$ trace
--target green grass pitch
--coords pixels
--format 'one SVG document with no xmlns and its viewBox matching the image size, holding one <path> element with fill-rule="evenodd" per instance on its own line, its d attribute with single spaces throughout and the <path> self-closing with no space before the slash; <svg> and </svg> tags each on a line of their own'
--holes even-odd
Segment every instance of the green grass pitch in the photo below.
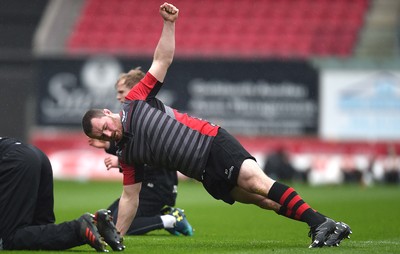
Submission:
<svg viewBox="0 0 400 254">
<path fill-rule="evenodd" d="M 343 220 L 351 226 L 353 231 L 351 238 L 343 241 L 340 247 L 308 249 L 311 239 L 307 237 L 308 229 L 306 224 L 284 218 L 270 211 L 265 211 L 252 205 L 237 204 L 230 206 L 209 196 L 200 183 L 191 181 L 180 182 L 177 206 L 184 209 L 189 221 L 195 229 L 194 237 L 174 236 L 170 235 L 164 230 L 154 231 L 144 236 L 125 236 L 126 253 L 143 253 L 147 254 L 158 253 L 208 253 L 294 253 L 400 253 L 400 186 L 384 186 L 364 187 L 356 185 L 326 186 L 313 187 L 299 184 L 292 185 L 303 198 L 307 202 L 315 209 L 337 220 Z M 58 223 L 76 218 L 85 212 L 94 212 L 100 208 L 105 208 L 120 195 L 122 187 L 120 182 L 77 182 L 55 181 L 55 211 Z M 90 246 L 85 245 L 69 250 L 55 253 L 88 252 L 96 252 Z M 26 251 L 14 251 L 11 253 L 33 253 Z M 53 253 L 48 250 L 41 253 Z"/>
</svg>

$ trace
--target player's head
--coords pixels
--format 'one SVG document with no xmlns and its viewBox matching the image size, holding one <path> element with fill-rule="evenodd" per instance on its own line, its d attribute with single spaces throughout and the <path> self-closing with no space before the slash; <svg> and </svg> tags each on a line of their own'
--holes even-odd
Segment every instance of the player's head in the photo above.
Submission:
<svg viewBox="0 0 400 254">
<path fill-rule="evenodd" d="M 85 113 L 82 119 L 82 126 L 85 134 L 89 137 L 95 139 L 106 141 L 119 140 L 122 138 L 123 132 L 122 125 L 120 121 L 119 115 L 113 114 L 110 110 L 106 109 L 91 109 Z"/>
<path fill-rule="evenodd" d="M 121 74 L 115 85 L 115 88 L 117 92 L 117 98 L 121 103 L 125 101 L 125 98 L 133 86 L 139 82 L 145 75 L 145 74 L 142 70 L 141 72 L 141 67 L 137 67 L 137 68 L 131 70 L 127 73 L 125 73 Z"/>
</svg>

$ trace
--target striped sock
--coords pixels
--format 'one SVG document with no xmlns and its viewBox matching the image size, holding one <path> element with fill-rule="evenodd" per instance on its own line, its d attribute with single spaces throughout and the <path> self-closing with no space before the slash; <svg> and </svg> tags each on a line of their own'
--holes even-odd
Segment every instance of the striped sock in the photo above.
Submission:
<svg viewBox="0 0 400 254">
<path fill-rule="evenodd" d="M 325 221 L 325 217 L 318 213 L 307 204 L 297 193 L 293 188 L 277 182 L 275 182 L 269 191 L 268 198 L 280 204 L 281 206 L 280 210 L 277 213 L 283 216 L 296 220 L 305 222 L 311 227 L 319 224 Z"/>
</svg>

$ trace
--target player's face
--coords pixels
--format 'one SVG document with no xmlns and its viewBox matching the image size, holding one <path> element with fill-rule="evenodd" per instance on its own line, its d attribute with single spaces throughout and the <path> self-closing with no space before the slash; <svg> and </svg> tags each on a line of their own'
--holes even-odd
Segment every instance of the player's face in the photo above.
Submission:
<svg viewBox="0 0 400 254">
<path fill-rule="evenodd" d="M 121 80 L 120 80 L 116 86 L 117 94 L 116 96 L 118 101 L 120 101 L 122 104 L 125 100 L 125 95 L 126 97 L 130 90 L 127 86 L 124 85 L 125 79 Z"/>
<path fill-rule="evenodd" d="M 116 141 L 121 139 L 122 137 L 122 127 L 121 123 L 118 118 L 113 117 L 109 115 L 107 115 L 100 118 L 94 118 L 91 120 L 92 126 L 92 138 L 93 138 L 105 141 Z"/>
</svg>

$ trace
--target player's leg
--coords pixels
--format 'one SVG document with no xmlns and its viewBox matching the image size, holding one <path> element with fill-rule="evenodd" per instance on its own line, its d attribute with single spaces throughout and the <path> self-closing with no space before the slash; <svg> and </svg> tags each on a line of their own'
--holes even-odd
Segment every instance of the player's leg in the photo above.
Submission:
<svg viewBox="0 0 400 254">
<path fill-rule="evenodd" d="M 23 144 L 13 144 L 8 151 L 2 154 L 2 158 L 0 158 L 0 224 L 0 236 L 3 240 L 4 249 L 9 245 L 9 240 L 18 228 L 25 225 L 31 225 L 33 220 L 36 203 L 38 189 L 40 178 L 40 163 L 34 160 L 36 157 L 32 150 Z M 27 163 L 28 160 L 32 163 Z"/>
<path fill-rule="evenodd" d="M 40 163 L 40 182 L 38 192 L 37 203 L 34 215 L 33 225 L 42 225 L 56 222 L 55 221 L 54 208 L 53 179 L 53 173 L 51 164 L 47 156 L 40 150 L 34 147 L 30 148 L 37 154 L 37 159 Z"/>
<path fill-rule="evenodd" d="M 163 222 L 161 219 L 161 216 L 158 212 L 158 215 L 149 216 L 145 217 L 143 215 L 143 211 L 144 210 L 140 209 L 140 206 L 144 207 L 143 206 L 142 202 L 139 202 L 139 207 L 136 213 L 136 215 L 131 225 L 126 233 L 128 235 L 142 235 L 154 230 L 160 229 L 164 229 Z M 117 199 L 108 207 L 108 211 L 109 209 L 113 218 L 114 223 L 117 223 L 119 199 Z"/>
<path fill-rule="evenodd" d="M 155 201 L 149 200 L 143 197 L 143 193 L 141 191 L 140 196 L 139 206 L 137 210 L 136 215 L 131 225 L 126 234 L 129 235 L 142 235 L 154 230 L 163 229 L 164 227 L 160 212 L 161 208 L 155 204 L 154 206 Z M 119 199 L 116 199 L 108 208 L 111 212 L 112 217 L 115 224 L 117 223 L 118 213 Z"/>
<path fill-rule="evenodd" d="M 188 236 L 193 235 L 193 230 L 191 226 L 188 222 L 184 213 L 182 209 L 176 208 L 172 208 L 167 214 L 158 215 L 154 216 L 136 216 L 127 232 L 127 235 L 142 235 L 154 230 L 165 229 L 170 233 L 174 235 L 178 235 L 182 234 Z"/>
<path fill-rule="evenodd" d="M 263 209 L 272 210 L 276 212 L 285 216 L 281 209 L 281 205 L 276 202 L 257 194 L 253 194 L 246 191 L 238 187 L 236 187 L 231 191 L 231 195 L 236 201 L 247 204 L 253 204 L 258 206 Z M 350 234 L 352 234 L 351 228 L 346 223 L 342 222 L 336 222 L 336 228 L 333 233 L 329 235 L 325 242 L 326 246 L 339 246 L 339 245 L 343 239 L 350 238 Z M 321 215 L 325 217 L 322 213 Z"/>
<path fill-rule="evenodd" d="M 140 202 L 139 206 L 140 212 L 143 216 L 140 216 L 142 220 L 152 215 L 155 215 L 160 217 L 162 221 L 164 229 L 173 235 L 178 235 L 193 236 L 193 231 L 192 227 L 189 223 L 183 209 L 174 207 L 176 203 L 178 179 L 176 171 L 171 171 L 164 168 L 154 168 L 146 167 L 145 175 L 140 194 Z M 145 221 L 140 222 L 145 224 Z"/>
<path fill-rule="evenodd" d="M 9 240 L 7 247 L 7 249 L 14 250 L 64 250 L 79 246 L 84 244 L 88 244 L 98 251 L 102 252 L 106 251 L 106 244 L 100 235 L 97 227 L 94 221 L 94 215 L 87 213 L 76 220 L 55 224 L 37 225 L 24 227 L 17 229 L 13 235 Z"/>
<path fill-rule="evenodd" d="M 129 235 L 142 235 L 155 230 L 164 229 L 163 220 L 162 222 L 161 216 L 154 216 L 150 217 L 135 217 L 135 218 L 132 223 L 126 234 Z"/>
<path fill-rule="evenodd" d="M 270 210 L 274 210 L 272 211 L 278 212 L 281 206 L 281 205 L 276 202 L 264 197 L 264 196 L 248 192 L 239 187 L 236 187 L 232 189 L 231 194 L 235 201 L 246 204 L 253 204 L 263 209 Z"/>
<path fill-rule="evenodd" d="M 265 174 L 254 160 L 248 159 L 243 162 L 243 163 L 239 173 L 238 182 L 238 186 L 251 193 L 257 194 L 274 201 L 280 204 L 281 206 L 279 213 L 288 217 L 306 222 L 311 227 L 324 222 L 325 217 L 319 214 L 310 207 L 297 193 L 294 189 L 281 183 L 274 181 Z"/>
<path fill-rule="evenodd" d="M 187 236 L 192 236 L 194 231 L 192 227 L 188 221 L 183 209 L 178 208 L 174 207 L 169 207 L 167 206 L 160 212 L 164 215 L 160 216 L 164 223 L 164 227 L 170 234 L 175 235 L 177 236 L 181 234 Z M 174 223 L 171 225 L 172 218 L 173 216 Z M 169 224 L 165 224 L 165 221 L 169 221 Z"/>
<path fill-rule="evenodd" d="M 17 250 L 63 250 L 82 245 L 85 243 L 82 238 L 79 237 L 79 224 L 76 220 L 71 222 L 65 222 L 57 225 L 55 224 L 38 225 L 25 227 L 18 229 L 12 237 L 9 243 L 8 249 Z"/>
<path fill-rule="evenodd" d="M 186 236 L 193 236 L 193 230 L 186 217 L 183 210 L 178 208 L 168 207 L 164 209 L 159 209 L 159 203 L 155 202 L 155 200 L 143 199 L 141 199 L 141 205 L 139 205 L 138 212 L 134 220 L 127 233 L 131 235 L 141 235 L 147 233 L 151 231 L 160 229 L 164 229 L 173 235 L 178 235 L 182 234 Z M 156 215 L 153 213 L 156 212 Z M 147 200 L 147 202 L 143 201 Z"/>
<path fill-rule="evenodd" d="M 336 225 L 334 221 L 318 213 L 300 197 L 294 189 L 281 183 L 274 181 L 265 174 L 254 160 L 250 159 L 246 159 L 241 166 L 238 178 L 238 186 L 242 188 L 248 192 L 260 195 L 279 203 L 281 206 L 277 213 L 286 217 L 305 222 L 310 226 L 310 234 L 312 238 L 312 243 L 309 247 L 319 247 L 323 246 L 329 235 L 333 233 L 336 228 Z"/>
<path fill-rule="evenodd" d="M 25 249 L 29 250 L 40 249 L 50 249 L 54 250 L 65 249 L 84 244 L 84 239 L 80 234 L 80 223 L 77 221 L 63 223 L 59 225 L 49 224 L 54 218 L 53 209 L 53 200 L 41 202 L 37 200 L 48 197 L 52 198 L 52 180 L 47 171 L 44 177 L 49 181 L 42 185 L 41 161 L 38 157 L 37 151 L 32 149 L 32 147 L 23 144 L 13 145 L 12 149 L 2 156 L 0 164 L 0 190 L 1 200 L 5 202 L 0 204 L 0 233 L 0 238 L 3 238 L 3 245 L 4 249 Z M 40 214 L 41 221 L 45 221 L 47 225 L 35 225 L 35 214 Z M 43 212 L 37 213 L 36 206 L 43 205 Z M 42 194 L 38 191 L 47 191 L 50 185 L 51 193 Z"/>
<path fill-rule="evenodd" d="M 129 235 L 142 235 L 154 230 L 164 229 L 165 227 L 162 219 L 161 218 L 160 209 L 157 210 L 158 207 L 154 209 L 148 205 L 145 199 L 140 199 L 139 206 L 135 217 L 131 225 L 126 234 Z M 113 219 L 114 223 L 117 223 L 118 213 L 119 199 L 115 200 L 108 208 L 111 212 Z M 166 221 L 165 223 L 169 225 L 172 229 L 174 222 L 175 224 L 175 219 L 171 218 L 170 222 Z"/>
<path fill-rule="evenodd" d="M 249 193 L 262 196 L 266 199 L 269 199 L 281 205 L 278 213 L 290 218 L 306 222 L 311 227 L 321 224 L 327 219 L 325 217 L 317 213 L 306 203 L 301 198 L 293 189 L 283 184 L 277 182 L 266 175 L 255 160 L 243 147 L 236 139 L 225 130 L 221 128 L 214 140 L 206 166 L 205 172 L 203 175 L 203 184 L 207 191 L 216 198 L 232 204 L 235 201 L 231 195 L 231 191 L 236 185 L 240 188 Z"/>
<path fill-rule="evenodd" d="M 193 231 L 184 214 L 182 210 L 173 208 L 169 211 L 165 210 L 162 215 L 161 213 L 159 203 L 157 199 L 145 198 L 142 195 L 136 215 L 131 225 L 126 234 L 129 235 L 142 235 L 155 230 L 166 229 L 170 233 L 174 235 L 178 235 L 181 233 L 185 235 L 192 235 Z M 115 224 L 118 216 L 118 210 L 119 198 L 108 208 L 110 210 L 113 218 Z"/>
</svg>

